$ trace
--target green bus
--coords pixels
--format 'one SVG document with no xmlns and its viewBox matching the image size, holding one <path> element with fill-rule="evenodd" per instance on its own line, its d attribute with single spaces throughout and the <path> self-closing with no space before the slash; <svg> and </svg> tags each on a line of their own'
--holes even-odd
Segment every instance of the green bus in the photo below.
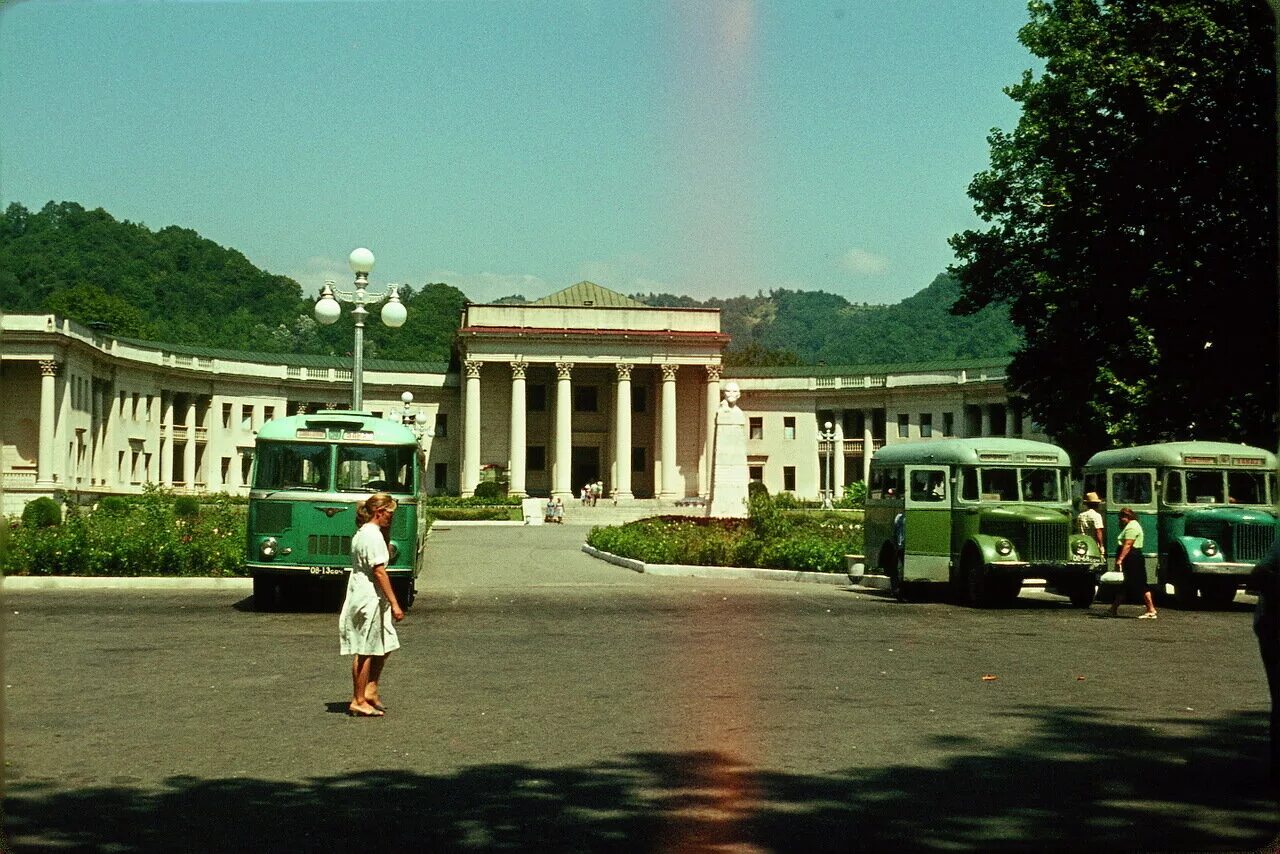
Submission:
<svg viewBox="0 0 1280 854">
<path fill-rule="evenodd" d="M 1099 452 L 1089 459 L 1084 468 L 1083 490 L 1096 492 L 1104 501 L 1105 539 L 1108 557 L 1114 561 L 1119 524 L 1118 511 L 1124 506 L 1132 507 L 1143 530 L 1147 581 L 1161 594 L 1172 583 L 1177 604 L 1190 608 L 1201 604 L 1221 607 L 1231 602 L 1256 563 L 1268 553 L 1277 531 L 1276 455 L 1264 449 L 1229 443 L 1195 441 L 1164 443 Z"/>
<path fill-rule="evenodd" d="M 252 576 L 255 607 L 264 611 L 281 603 L 290 585 L 346 577 L 350 570 L 350 540 L 356 531 L 356 504 L 372 493 L 387 492 L 399 501 L 390 533 L 388 574 L 403 608 L 412 605 L 427 523 L 418 503 L 424 481 L 416 434 L 398 422 L 350 411 L 326 411 L 275 419 L 264 424 L 257 435 L 248 510 L 246 568 Z"/>
<path fill-rule="evenodd" d="M 955 597 L 980 608 L 1007 605 L 1017 598 L 1025 579 L 1043 579 L 1048 589 L 1067 596 L 1076 608 L 1091 605 L 1104 561 L 1094 541 L 1076 532 L 1071 501 L 1070 463 L 1066 453 L 1054 445 L 1022 439 L 983 437 L 888 445 L 874 454 L 865 506 L 864 532 L 868 559 L 889 577 L 891 592 L 902 601 L 921 599 L 931 585 L 947 585 Z"/>
</svg>

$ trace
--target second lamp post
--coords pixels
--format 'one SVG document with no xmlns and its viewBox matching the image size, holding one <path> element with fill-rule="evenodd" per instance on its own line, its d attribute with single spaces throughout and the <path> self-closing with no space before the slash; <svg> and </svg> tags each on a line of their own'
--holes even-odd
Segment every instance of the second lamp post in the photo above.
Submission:
<svg viewBox="0 0 1280 854">
<path fill-rule="evenodd" d="M 327 281 L 313 310 L 318 323 L 329 325 L 337 321 L 341 313 L 340 302 L 354 303 L 352 314 L 355 328 L 354 336 L 352 386 L 352 409 L 359 412 L 363 407 L 363 336 L 365 319 L 368 313 L 366 307 L 388 300 L 381 312 L 382 322 L 388 327 L 397 328 L 403 325 L 407 317 L 407 310 L 400 301 L 395 285 L 389 285 L 387 292 L 371 293 L 367 292 L 368 276 L 376 262 L 373 253 L 365 248 L 357 248 L 350 253 L 349 264 L 355 276 L 355 291 L 335 290 L 333 281 Z"/>
</svg>

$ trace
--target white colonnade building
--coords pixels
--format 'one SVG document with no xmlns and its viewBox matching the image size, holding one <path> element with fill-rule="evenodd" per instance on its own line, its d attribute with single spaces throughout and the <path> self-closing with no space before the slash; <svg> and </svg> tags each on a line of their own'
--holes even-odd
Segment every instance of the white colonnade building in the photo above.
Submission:
<svg viewBox="0 0 1280 854">
<path fill-rule="evenodd" d="M 482 480 L 502 480 L 511 494 L 576 496 L 582 485 L 599 479 L 616 499 L 706 497 L 710 487 L 710 437 L 722 382 L 737 381 L 748 423 L 748 462 L 752 478 L 804 498 L 817 498 L 830 470 L 837 488 L 865 478 L 871 450 L 888 443 L 954 436 L 1005 435 L 1044 438 L 1005 391 L 1003 360 L 921 364 L 766 368 L 725 367 L 722 355 L 728 344 L 717 309 L 652 308 L 586 281 L 529 304 L 467 305 L 460 322 L 454 364 L 365 360 L 365 410 L 396 418 L 402 392 L 410 390 L 428 419 L 423 445 L 428 493 L 469 495 Z M 351 390 L 350 358 L 251 353 L 120 339 L 50 315 L 7 315 L 0 319 L 0 460 L 6 514 L 41 494 L 89 502 L 103 495 L 136 493 L 150 482 L 179 492 L 247 494 L 255 433 L 265 421 L 302 411 L 349 406 Z M 834 441 L 820 438 L 826 422 L 833 424 Z"/>
</svg>

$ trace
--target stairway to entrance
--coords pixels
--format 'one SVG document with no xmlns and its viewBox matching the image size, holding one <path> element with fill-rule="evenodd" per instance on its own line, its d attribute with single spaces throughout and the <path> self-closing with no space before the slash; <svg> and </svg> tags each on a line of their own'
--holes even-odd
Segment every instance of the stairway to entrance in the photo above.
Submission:
<svg viewBox="0 0 1280 854">
<path fill-rule="evenodd" d="M 687 506 L 678 504 L 672 500 L 650 499 L 633 499 L 615 505 L 611 499 L 602 497 L 596 506 L 585 506 L 577 499 L 565 502 L 564 525 L 593 526 L 617 525 L 644 518 L 661 515 L 703 516 L 706 508 L 700 505 Z"/>
</svg>

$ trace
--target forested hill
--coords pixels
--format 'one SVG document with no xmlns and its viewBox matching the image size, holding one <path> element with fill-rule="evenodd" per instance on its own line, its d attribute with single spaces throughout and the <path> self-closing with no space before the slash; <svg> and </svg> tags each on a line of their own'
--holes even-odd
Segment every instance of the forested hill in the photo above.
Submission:
<svg viewBox="0 0 1280 854">
<path fill-rule="evenodd" d="M 313 304 L 294 280 L 257 269 L 240 252 L 220 246 L 188 229 L 172 226 L 153 231 L 142 225 L 115 219 L 103 209 L 87 210 L 73 202 L 49 203 L 37 213 L 13 203 L 0 216 L 0 309 L 14 313 L 54 313 L 85 324 L 102 322 L 118 336 L 267 353 L 346 354 L 352 349 L 353 329 L 349 310 L 331 327 L 320 326 L 312 317 Z M 440 283 L 400 290 L 409 314 L 404 328 L 392 331 L 378 322 L 365 324 L 367 356 L 418 361 L 447 361 L 465 297 L 458 289 Z"/>
<path fill-rule="evenodd" d="M 118 336 L 266 353 L 348 354 L 353 340 L 349 310 L 330 328 L 315 323 L 311 302 L 294 280 L 257 269 L 240 252 L 220 246 L 188 229 L 171 226 L 156 231 L 71 202 L 50 203 L 36 213 L 13 203 L 0 216 L 0 309 L 13 313 L 55 313 L 84 324 L 103 323 Z M 699 301 L 669 294 L 635 296 L 650 305 L 707 306 L 721 308 L 723 330 L 733 337 L 728 361 L 735 364 L 842 364 L 1006 356 L 1019 341 L 1002 308 L 990 308 L 967 318 L 948 313 L 958 291 L 948 276 L 939 276 L 929 287 L 899 304 L 884 306 L 855 305 L 829 293 L 780 290 L 766 294 Z M 378 322 L 366 324 L 367 356 L 415 361 L 447 361 L 466 296 L 451 285 L 435 283 L 401 290 L 409 315 L 404 328 L 391 331 Z"/>
<path fill-rule="evenodd" d="M 700 301 L 668 294 L 637 294 L 632 297 L 653 306 L 715 307 L 721 309 L 722 329 L 732 337 L 732 350 L 727 359 L 738 364 L 856 364 L 927 361 L 931 360 L 1006 357 L 1021 340 L 1003 307 L 992 307 L 970 316 L 957 317 L 949 312 L 960 291 L 948 275 L 940 273 L 928 287 L 898 304 L 887 305 L 851 304 L 842 297 L 828 293 L 779 290 L 764 295 Z"/>
</svg>

